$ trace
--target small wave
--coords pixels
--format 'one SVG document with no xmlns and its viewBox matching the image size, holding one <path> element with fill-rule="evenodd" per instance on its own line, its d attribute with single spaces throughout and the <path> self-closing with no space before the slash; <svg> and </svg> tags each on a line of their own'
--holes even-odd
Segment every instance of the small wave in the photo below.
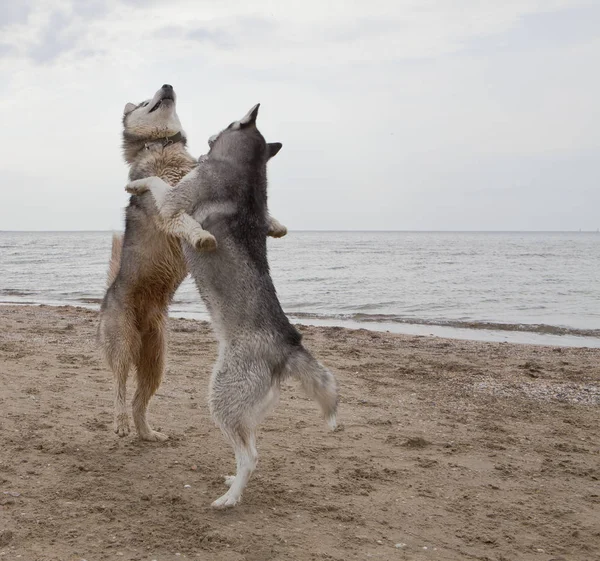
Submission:
<svg viewBox="0 0 600 561">
<path fill-rule="evenodd" d="M 94 293 L 98 294 L 98 291 L 91 290 L 89 291 L 80 291 L 58 292 L 54 293 L 55 297 L 59 300 L 73 301 L 77 301 L 91 303 L 98 303 L 102 302 L 102 297 L 98 296 L 94 296 Z"/>
<path fill-rule="evenodd" d="M 26 290 L 10 289 L 0 289 L 0 295 L 13 296 L 30 296 L 34 294 L 34 293 L 35 292 Z"/>
<path fill-rule="evenodd" d="M 19 301 L 11 300 L 4 300 L 0 298 L 0 304 L 5 305 L 39 305 L 40 303 L 36 301 L 24 300 L 17 300 Z"/>
<path fill-rule="evenodd" d="M 328 279 L 321 277 L 303 277 L 295 279 L 296 282 L 303 282 L 301 283 L 308 282 L 323 282 L 328 280 Z"/>
<path fill-rule="evenodd" d="M 77 301 L 88 304 L 101 304 L 103 300 L 102 298 L 84 297 L 82 298 L 77 298 Z"/>
<path fill-rule="evenodd" d="M 408 318 L 395 315 L 355 313 L 349 314 L 319 314 L 300 312 L 288 312 L 290 316 L 302 319 L 326 319 L 349 320 L 368 323 L 392 323 L 426 325 L 464 329 L 523 332 L 551 335 L 563 335 L 600 338 L 600 329 L 582 329 L 544 324 L 505 323 L 470 320 L 442 320 L 415 318 Z"/>
</svg>

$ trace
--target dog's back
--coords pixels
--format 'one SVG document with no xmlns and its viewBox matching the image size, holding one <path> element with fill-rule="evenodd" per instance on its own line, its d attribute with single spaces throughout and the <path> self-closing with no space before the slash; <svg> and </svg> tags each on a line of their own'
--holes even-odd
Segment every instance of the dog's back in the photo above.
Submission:
<svg viewBox="0 0 600 561">
<path fill-rule="evenodd" d="M 209 158 L 197 171 L 197 181 L 207 186 L 215 205 L 221 205 L 225 212 L 211 214 L 202 221 L 211 200 L 205 200 L 193 216 L 218 239 L 218 250 L 211 253 L 200 253 L 185 245 L 185 251 L 189 267 L 209 312 L 220 342 L 225 347 L 235 347 L 237 354 L 244 357 L 243 361 L 250 364 L 260 362 L 268 364 L 270 373 L 277 381 L 288 376 L 299 377 L 311 396 L 317 398 L 330 422 L 334 423 L 335 409 L 335 384 L 329 372 L 318 364 L 301 344 L 302 336 L 289 320 L 281 307 L 270 272 L 267 253 L 266 231 L 268 227 L 266 159 L 259 168 L 250 172 Z"/>
</svg>

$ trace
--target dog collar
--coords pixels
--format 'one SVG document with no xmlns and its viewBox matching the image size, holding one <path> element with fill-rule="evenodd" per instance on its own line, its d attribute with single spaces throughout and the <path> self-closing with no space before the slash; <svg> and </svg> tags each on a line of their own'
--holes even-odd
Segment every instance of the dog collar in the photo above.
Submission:
<svg viewBox="0 0 600 561">
<path fill-rule="evenodd" d="M 150 142 L 146 142 L 144 146 L 147 151 L 150 147 L 150 145 L 158 143 L 162 144 L 163 148 L 167 146 L 178 142 L 182 142 L 184 137 L 180 131 L 174 135 L 154 140 Z"/>
</svg>

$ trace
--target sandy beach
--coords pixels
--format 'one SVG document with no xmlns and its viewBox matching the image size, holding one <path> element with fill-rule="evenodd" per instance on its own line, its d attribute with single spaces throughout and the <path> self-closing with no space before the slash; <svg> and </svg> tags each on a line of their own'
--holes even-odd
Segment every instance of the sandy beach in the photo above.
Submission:
<svg viewBox="0 0 600 561">
<path fill-rule="evenodd" d="M 207 384 L 217 347 L 208 323 L 172 319 L 168 372 L 150 408 L 150 422 L 171 437 L 165 444 L 139 442 L 134 434 L 120 440 L 112 431 L 112 378 L 95 343 L 97 313 L 71 307 L 1 306 L 0 317 L 0 558 L 32 561 L 109 560 L 168 561 L 183 559 L 222 561 L 387 559 L 392 560 L 595 560 L 600 550 L 600 350 L 472 342 L 325 327 L 301 327 L 307 347 L 336 374 L 341 390 L 340 430 L 329 433 L 315 406 L 295 385 L 285 385 L 279 406 L 259 434 L 259 465 L 239 507 L 225 512 L 211 510 L 209 503 L 224 492 L 222 476 L 235 469 L 231 448 L 210 419 L 206 401 Z"/>
</svg>

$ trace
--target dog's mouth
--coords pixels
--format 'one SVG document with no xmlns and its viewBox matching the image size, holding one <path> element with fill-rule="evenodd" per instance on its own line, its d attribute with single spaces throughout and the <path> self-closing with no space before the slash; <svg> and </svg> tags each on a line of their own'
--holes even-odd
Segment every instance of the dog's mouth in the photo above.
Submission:
<svg viewBox="0 0 600 561">
<path fill-rule="evenodd" d="M 149 113 L 152 113 L 164 104 L 174 103 L 174 98 L 172 94 L 167 94 L 159 100 L 150 110 Z"/>
</svg>

